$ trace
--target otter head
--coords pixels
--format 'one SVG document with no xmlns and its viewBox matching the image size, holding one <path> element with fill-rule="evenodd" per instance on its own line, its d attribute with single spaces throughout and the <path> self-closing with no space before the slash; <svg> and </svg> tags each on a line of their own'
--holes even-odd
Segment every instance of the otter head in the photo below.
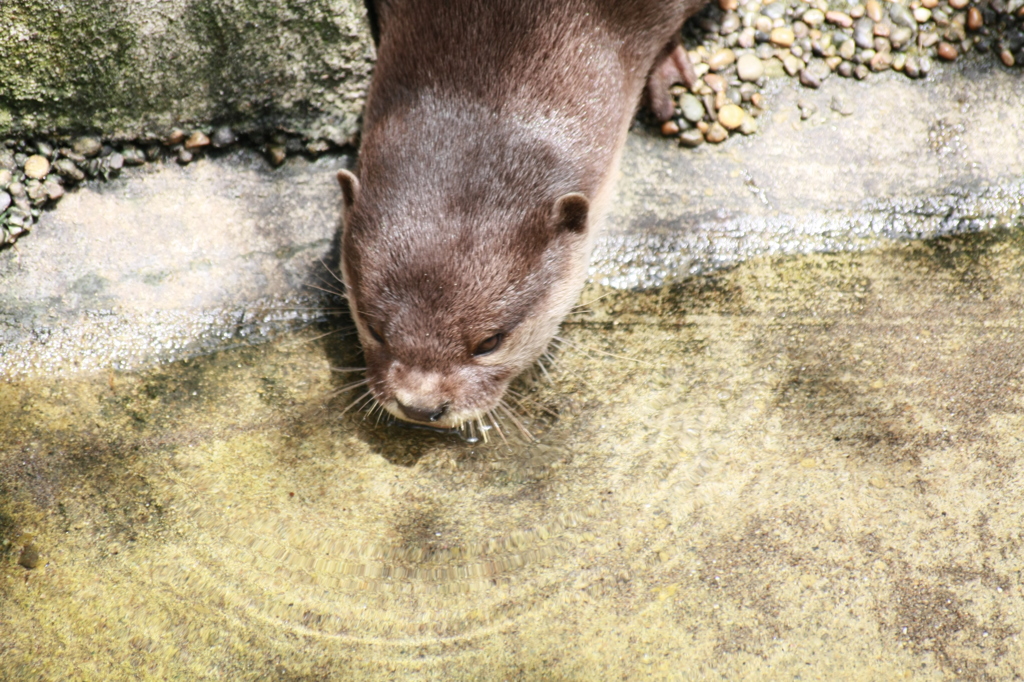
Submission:
<svg viewBox="0 0 1024 682">
<path fill-rule="evenodd" d="M 504 201 L 477 196 L 461 200 L 412 202 L 384 189 L 374 189 L 371 175 L 364 188 L 349 171 L 338 172 L 345 207 L 341 265 L 347 295 L 364 352 L 369 390 L 382 407 L 399 419 L 452 429 L 479 419 L 498 406 L 510 381 L 531 365 L 545 351 L 558 326 L 575 301 L 584 280 L 589 252 L 588 199 L 580 193 L 566 193 L 536 202 Z"/>
</svg>

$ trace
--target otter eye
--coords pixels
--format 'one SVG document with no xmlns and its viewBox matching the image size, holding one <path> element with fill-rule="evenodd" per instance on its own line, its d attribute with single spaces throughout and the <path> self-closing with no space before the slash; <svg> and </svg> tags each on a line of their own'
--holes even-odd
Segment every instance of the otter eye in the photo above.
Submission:
<svg viewBox="0 0 1024 682">
<path fill-rule="evenodd" d="M 489 337 L 476 346 L 476 347 L 473 351 L 473 356 L 480 356 L 488 354 L 496 350 L 501 344 L 505 334 L 500 333 Z"/>
<path fill-rule="evenodd" d="M 372 338 L 379 344 L 384 345 L 385 343 L 383 336 L 376 330 L 373 326 L 367 325 L 369 331 Z"/>
</svg>

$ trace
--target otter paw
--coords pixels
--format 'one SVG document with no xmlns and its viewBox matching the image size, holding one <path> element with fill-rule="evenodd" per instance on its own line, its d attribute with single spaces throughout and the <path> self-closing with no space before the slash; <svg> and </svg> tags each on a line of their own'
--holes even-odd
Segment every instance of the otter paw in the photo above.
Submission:
<svg viewBox="0 0 1024 682">
<path fill-rule="evenodd" d="M 671 44 L 663 50 L 649 76 L 646 85 L 649 107 L 659 121 L 666 121 L 672 118 L 674 114 L 674 106 L 669 89 L 673 84 L 681 83 L 690 89 L 697 82 L 698 77 L 690 61 L 687 52 L 679 45 Z"/>
</svg>

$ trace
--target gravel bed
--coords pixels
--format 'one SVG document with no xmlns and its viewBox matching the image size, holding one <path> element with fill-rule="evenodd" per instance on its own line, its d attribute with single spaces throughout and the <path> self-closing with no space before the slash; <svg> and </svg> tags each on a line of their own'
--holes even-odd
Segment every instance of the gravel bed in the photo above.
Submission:
<svg viewBox="0 0 1024 682">
<path fill-rule="evenodd" d="M 726 141 L 732 134 L 753 135 L 758 129 L 757 119 L 769 106 L 761 90 L 770 77 L 796 78 L 804 87 L 816 88 L 832 76 L 868 79 L 872 73 L 893 70 L 912 78 L 925 78 L 939 61 L 953 62 L 970 52 L 981 53 L 1009 68 L 1024 65 L 1024 0 L 913 0 L 907 4 L 874 0 L 768 0 L 714 0 L 684 28 L 682 38 L 699 78 L 693 87 L 673 86 L 677 116 L 661 125 L 662 135 L 676 138 L 685 148 Z M 227 126 L 214 129 L 174 130 L 164 138 L 116 144 L 97 136 L 42 140 L 7 140 L 0 144 L 0 250 L 9 247 L 29 232 L 43 210 L 55 204 L 69 188 L 87 179 L 115 177 L 123 168 L 164 159 L 186 164 L 209 151 L 243 145 L 260 148 L 274 167 L 293 154 L 318 155 L 335 149 L 327 140 L 310 141 L 278 132 L 240 138 Z"/>
</svg>

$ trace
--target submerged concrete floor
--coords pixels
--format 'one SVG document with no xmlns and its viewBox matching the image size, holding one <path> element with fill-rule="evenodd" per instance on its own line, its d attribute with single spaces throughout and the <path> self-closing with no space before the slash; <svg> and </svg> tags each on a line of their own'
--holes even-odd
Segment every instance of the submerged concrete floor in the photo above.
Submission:
<svg viewBox="0 0 1024 682">
<path fill-rule="evenodd" d="M 70 195 L 17 250 L 0 254 L 0 371 L 0 663 L 10 679 L 735 679 L 1010 679 L 1024 675 L 1024 461 L 1024 228 L 1020 220 L 1021 159 L 1003 148 L 1021 139 L 1023 86 L 997 71 L 925 84 L 880 77 L 871 85 L 830 81 L 816 94 L 778 86 L 773 114 L 782 117 L 799 97 L 873 97 L 892 139 L 881 163 L 823 174 L 830 158 L 843 165 L 878 128 L 872 117 L 802 122 L 767 122 L 761 135 L 690 155 L 639 133 L 631 141 L 620 198 L 584 299 L 593 303 L 568 321 L 551 375 L 521 380 L 518 410 L 538 440 L 525 443 L 512 428 L 482 444 L 384 425 L 345 409 L 349 375 L 330 371 L 359 361 L 343 320 L 297 308 L 319 304 L 301 285 L 332 286 L 319 262 L 330 262 L 336 208 L 329 175 L 345 158 L 297 164 L 275 174 L 243 154 L 180 168 L 153 167 Z M 953 121 L 943 154 L 917 115 Z M 835 141 L 805 169 L 807 134 Z M 688 244 L 685 257 L 660 266 L 664 244 Z M 17 565 L 27 545 L 41 555 L 37 569 Z M 603 284 L 644 284 L 634 291 Z"/>
</svg>

